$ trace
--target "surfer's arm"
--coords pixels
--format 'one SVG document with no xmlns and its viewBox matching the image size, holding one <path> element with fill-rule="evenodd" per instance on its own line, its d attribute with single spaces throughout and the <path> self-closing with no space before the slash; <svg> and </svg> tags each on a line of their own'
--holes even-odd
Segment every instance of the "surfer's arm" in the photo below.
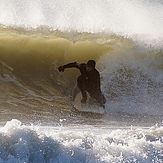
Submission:
<svg viewBox="0 0 163 163">
<path fill-rule="evenodd" d="M 70 63 L 69 63 L 65 65 L 59 67 L 58 70 L 61 72 L 65 72 L 63 71 L 67 68 L 71 68 L 76 67 L 74 68 L 79 68 L 79 64 L 76 62 L 72 62 Z"/>
</svg>

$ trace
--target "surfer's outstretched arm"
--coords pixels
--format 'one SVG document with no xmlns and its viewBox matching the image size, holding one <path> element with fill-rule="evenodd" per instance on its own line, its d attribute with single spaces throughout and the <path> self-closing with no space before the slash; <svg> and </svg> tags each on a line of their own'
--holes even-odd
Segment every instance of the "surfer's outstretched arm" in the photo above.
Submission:
<svg viewBox="0 0 163 163">
<path fill-rule="evenodd" d="M 76 67 L 74 68 L 79 68 L 79 64 L 76 62 L 72 62 L 70 63 L 69 63 L 65 65 L 59 67 L 58 70 L 61 72 L 65 72 L 63 71 L 67 68 L 71 68 Z"/>
</svg>

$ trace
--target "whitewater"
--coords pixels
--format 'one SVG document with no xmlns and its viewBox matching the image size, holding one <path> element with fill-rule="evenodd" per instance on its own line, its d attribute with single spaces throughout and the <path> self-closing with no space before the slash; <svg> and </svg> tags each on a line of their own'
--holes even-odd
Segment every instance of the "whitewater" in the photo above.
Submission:
<svg viewBox="0 0 163 163">
<path fill-rule="evenodd" d="M 1 0 L 0 3 L 0 163 L 118 163 L 159 163 L 163 162 L 163 48 L 163 0 L 126 0 L 122 1 L 118 0 L 89 0 L 85 1 L 81 0 L 50 0 L 46 1 L 40 0 L 28 0 L 24 1 L 18 0 Z M 94 59 L 101 76 L 101 88 L 105 96 L 107 101 L 105 105 L 105 114 L 101 115 L 89 113 L 82 113 L 76 110 L 73 105 L 72 97 L 76 88 L 76 80 L 80 73 L 75 69 L 66 69 L 63 74 L 58 71 L 58 66 L 74 61 L 81 63 L 85 63 L 90 59 Z"/>
</svg>

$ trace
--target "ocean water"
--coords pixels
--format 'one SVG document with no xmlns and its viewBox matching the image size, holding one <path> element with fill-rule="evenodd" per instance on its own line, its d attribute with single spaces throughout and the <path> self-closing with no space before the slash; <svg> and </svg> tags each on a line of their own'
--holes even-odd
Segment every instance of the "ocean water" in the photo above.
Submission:
<svg viewBox="0 0 163 163">
<path fill-rule="evenodd" d="M 163 0 L 126 0 L 122 1 L 118 0 L 89 0 L 85 1 L 79 0 L 50 0 L 46 1 L 40 0 L 28 0 L 24 1 L 18 0 L 1 0 L 0 3 L 0 163 L 118 163 L 159 163 L 163 162 L 163 48 Z M 105 96 L 107 101 L 105 105 L 105 114 L 101 115 L 89 113 L 82 113 L 73 108 L 72 101 L 73 92 L 76 87 L 76 80 L 80 72 L 76 69 L 66 69 L 64 73 L 58 72 L 57 68 L 61 65 L 74 61 L 81 63 L 89 60 L 94 59 L 101 76 L 101 88 Z"/>
</svg>

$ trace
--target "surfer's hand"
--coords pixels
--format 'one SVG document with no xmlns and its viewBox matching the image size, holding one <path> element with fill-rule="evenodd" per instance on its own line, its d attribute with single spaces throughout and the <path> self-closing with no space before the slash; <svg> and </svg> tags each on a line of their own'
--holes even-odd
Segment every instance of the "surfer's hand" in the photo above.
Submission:
<svg viewBox="0 0 163 163">
<path fill-rule="evenodd" d="M 61 66 L 57 69 L 61 72 L 64 72 L 64 68 L 65 67 Z"/>
</svg>

